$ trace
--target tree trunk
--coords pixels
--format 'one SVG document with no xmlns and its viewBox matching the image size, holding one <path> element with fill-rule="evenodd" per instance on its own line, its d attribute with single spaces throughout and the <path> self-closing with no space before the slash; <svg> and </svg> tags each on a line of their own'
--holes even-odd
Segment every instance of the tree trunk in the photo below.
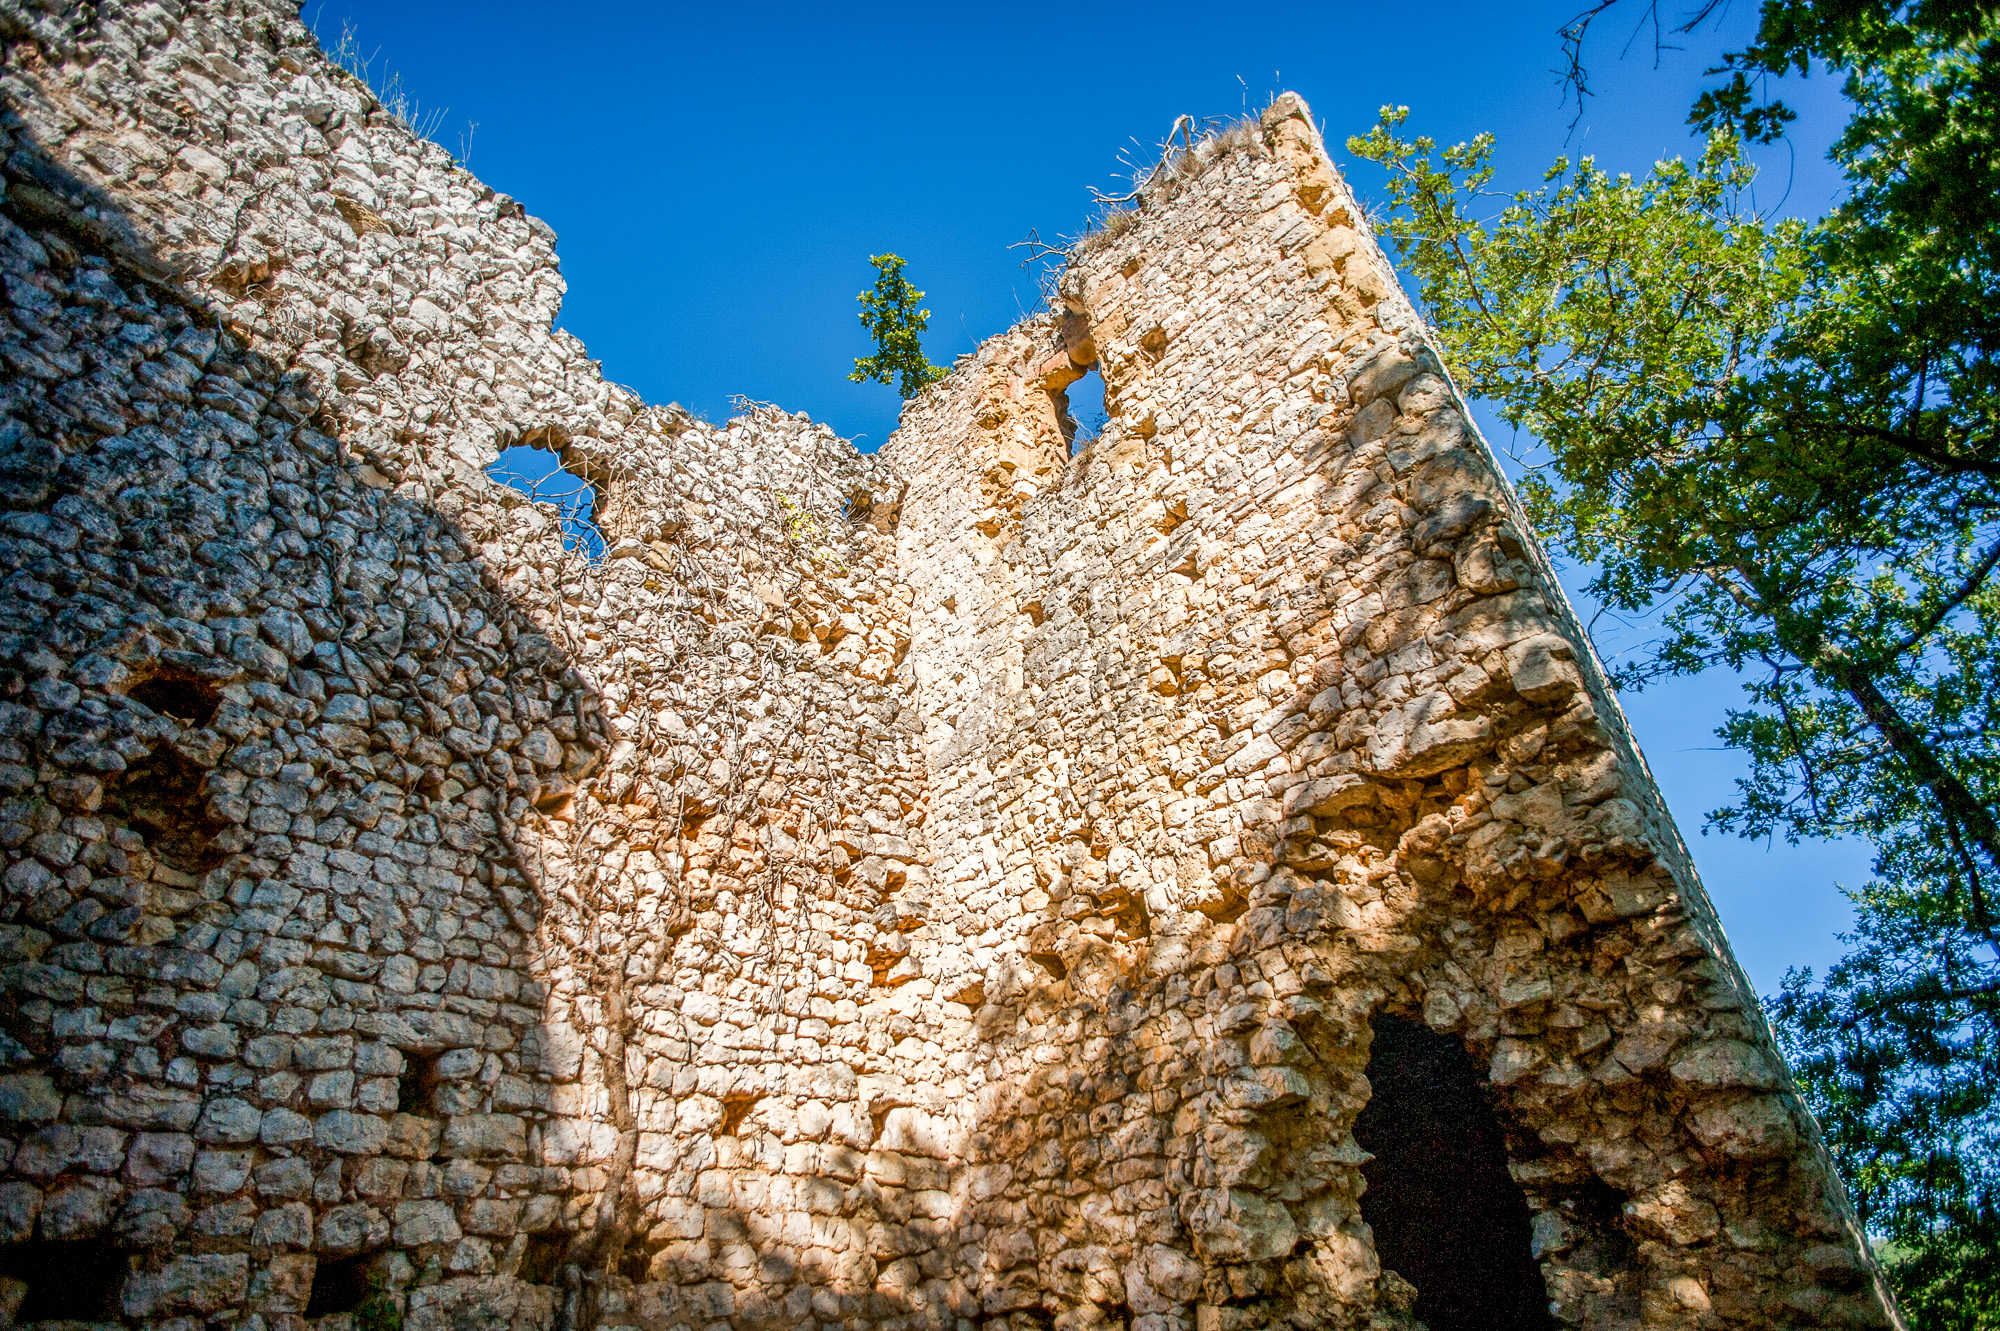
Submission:
<svg viewBox="0 0 2000 1331">
<path fill-rule="evenodd" d="M 1782 646 L 1798 660 L 1830 677 L 1858 706 L 1866 719 L 1936 802 L 1946 818 L 1975 843 L 1992 869 L 2000 870 L 2000 827 L 1991 808 L 1978 799 L 1882 692 L 1870 667 L 1852 658 L 1843 648 L 1829 644 L 1818 629 L 1802 623 L 1788 611 L 1789 602 L 1752 570 L 1739 566 L 1736 570 L 1757 593 Z M 1984 916 L 1983 895 L 1975 884 L 1975 921 L 1983 932 L 1991 932 L 1994 922 Z"/>
</svg>

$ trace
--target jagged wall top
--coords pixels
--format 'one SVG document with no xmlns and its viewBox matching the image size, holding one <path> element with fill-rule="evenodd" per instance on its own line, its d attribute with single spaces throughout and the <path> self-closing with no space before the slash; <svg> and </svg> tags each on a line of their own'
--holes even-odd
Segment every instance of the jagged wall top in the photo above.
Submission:
<svg viewBox="0 0 2000 1331">
<path fill-rule="evenodd" d="M 1478 1056 L 1522 1210 L 1515 1271 L 1581 1325 L 1876 1325 L 1888 1318 L 1860 1237 L 1572 622 L 1295 100 L 1189 170 L 1065 280 L 1066 310 L 991 341 L 918 402 L 878 459 L 774 409 L 715 428 L 615 390 L 549 321 L 561 292 L 548 233 L 374 107 L 284 9 L 222 0 L 27 10 L 7 0 L 1 257 L 6 286 L 0 700 L 2 1243 L 104 1242 L 120 1259 L 93 1310 L 164 1331 L 200 1317 L 290 1329 L 375 1275 L 417 1326 L 518 1325 L 1249 1328 L 1283 1321 L 1407 1326 L 1409 1287 L 1384 1274 L 1357 1131 L 1377 1017 L 1427 1025 Z M 565 552 L 553 517 L 484 475 L 500 446 L 544 442 L 603 489 L 610 559 Z M 1110 429 L 1069 457 L 1060 394 L 1088 364 L 1106 374 Z M 0 1301 L 44 1298 L 19 1265 L 0 1271 Z"/>
</svg>

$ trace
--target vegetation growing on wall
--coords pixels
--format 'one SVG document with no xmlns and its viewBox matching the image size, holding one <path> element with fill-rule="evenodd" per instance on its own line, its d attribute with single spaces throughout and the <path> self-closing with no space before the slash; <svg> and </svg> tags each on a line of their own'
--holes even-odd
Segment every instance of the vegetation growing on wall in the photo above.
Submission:
<svg viewBox="0 0 2000 1331">
<path fill-rule="evenodd" d="M 856 359 L 854 371 L 848 377 L 855 382 L 894 383 L 905 400 L 946 376 L 946 370 L 927 361 L 919 336 L 927 327 L 930 311 L 918 307 L 924 295 L 903 274 L 905 260 L 893 253 L 869 257 L 878 274 L 875 286 L 856 297 L 864 307 L 859 318 L 876 342 L 876 354 Z"/>
</svg>

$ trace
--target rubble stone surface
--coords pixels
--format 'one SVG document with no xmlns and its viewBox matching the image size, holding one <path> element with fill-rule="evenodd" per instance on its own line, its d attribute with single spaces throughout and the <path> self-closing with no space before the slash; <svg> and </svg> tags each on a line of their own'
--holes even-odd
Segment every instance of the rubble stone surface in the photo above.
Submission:
<svg viewBox="0 0 2000 1331">
<path fill-rule="evenodd" d="M 878 456 L 766 405 L 716 426 L 618 389 L 553 321 L 562 295 L 551 230 L 415 137 L 269 0 L 0 1 L 0 282 L 0 1271 L 0 1315 L 36 1321 L 48 1269 L 106 1320 L 158 1331 L 371 1326 L 388 1299 L 410 1329 L 869 1327 L 1172 1331 L 1413 1325 L 1425 1297 L 1377 1257 L 1354 1121 L 1368 1100 L 1372 1022 L 1395 1017 L 1455 1037 L 1478 1061 L 1555 1319 L 1586 1327 L 1880 1327 L 1896 1321 L 1870 1254 L 1600 671 L 1506 487 L 1296 97 L 1182 156 L 1070 259 L 1057 308 L 989 341 L 915 402 Z M 546 447 L 595 488 L 604 558 L 565 545 L 560 517 L 487 473 L 518 444 Z M 1066 389 L 1101 373 L 1108 422 L 1078 448 Z"/>
</svg>

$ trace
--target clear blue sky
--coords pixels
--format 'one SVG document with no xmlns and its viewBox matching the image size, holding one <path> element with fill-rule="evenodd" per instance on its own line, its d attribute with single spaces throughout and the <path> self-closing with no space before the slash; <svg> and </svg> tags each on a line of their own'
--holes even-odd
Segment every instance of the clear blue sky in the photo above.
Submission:
<svg viewBox="0 0 2000 1331">
<path fill-rule="evenodd" d="M 1120 153 L 1144 161 L 1177 115 L 1234 116 L 1289 88 L 1308 99 L 1336 150 L 1387 102 L 1412 106 L 1409 128 L 1451 143 L 1485 129 L 1499 134 L 1499 185 L 1525 188 L 1566 147 L 1632 172 L 1693 147 L 1683 120 L 1707 64 L 1748 33 L 1756 7 L 1744 0 L 1711 29 L 1656 57 L 1651 36 L 1615 10 L 1588 50 L 1595 96 L 1577 127 L 1557 85 L 1558 29 L 1582 4 L 1343 1 L 1232 13 L 1212 5 L 1102 3 L 1078 9 L 976 6 L 413 3 L 408 0 L 310 0 L 304 15 L 327 40 L 351 23 L 378 85 L 392 71 L 423 105 L 446 111 L 433 137 L 556 229 L 569 292 L 560 323 L 585 341 L 611 378 L 721 421 L 734 394 L 805 411 L 870 449 L 893 430 L 898 402 L 889 388 L 846 381 L 854 357 L 870 350 L 855 316 L 871 253 L 901 253 L 932 312 L 929 355 L 942 363 L 1036 306 L 1035 279 L 1005 247 L 1036 229 L 1045 238 L 1074 232 L 1091 210 L 1087 189 L 1121 182 Z M 1825 967 L 1849 912 L 1832 885 L 1866 880 L 1866 850 L 1850 846 L 1768 847 L 1701 832 L 1705 813 L 1728 801 L 1742 762 L 1711 737 L 1737 690 L 1714 671 L 1623 700 L 1748 971 L 1766 993 L 1790 964 Z M 1805 114 L 1790 147 L 1766 152 L 1759 203 L 1813 216 L 1838 195 L 1839 179 L 1822 154 L 1839 118 L 1836 84 L 1822 77 L 1791 90 Z M 1645 628 L 1599 624 L 1599 643 L 1614 654 L 1644 641 Z M 1364 199 L 1380 192 L 1373 167 L 1341 160 Z"/>
</svg>

